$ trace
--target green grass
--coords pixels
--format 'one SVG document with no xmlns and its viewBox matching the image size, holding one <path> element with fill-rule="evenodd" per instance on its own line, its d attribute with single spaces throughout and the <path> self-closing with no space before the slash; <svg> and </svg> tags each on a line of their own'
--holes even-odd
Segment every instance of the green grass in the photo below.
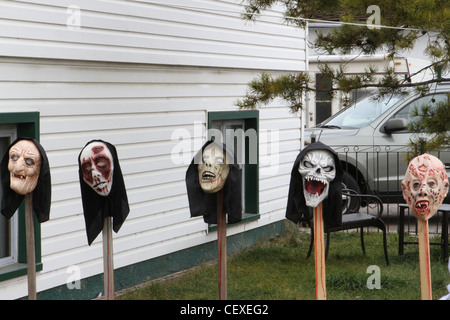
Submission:
<svg viewBox="0 0 450 320">
<path fill-rule="evenodd" d="M 402 256 L 398 256 L 398 236 L 395 232 L 388 235 L 388 247 L 390 266 L 385 265 L 381 234 L 373 231 L 365 235 L 366 256 L 362 252 L 358 232 L 341 232 L 332 234 L 329 254 L 326 264 L 327 300 L 420 300 L 420 271 L 417 245 L 406 245 Z M 228 259 L 227 266 L 228 300 L 315 300 L 315 277 L 314 254 L 307 260 L 306 257 L 309 246 L 309 234 L 297 228 L 291 222 L 286 222 L 286 231 L 284 235 L 262 241 Z M 117 299 L 132 300 L 214 300 L 218 298 L 217 279 L 217 264 L 205 264 L 198 268 L 179 277 L 161 282 L 157 280 L 142 288 L 133 289 L 120 295 Z M 450 277 L 447 263 L 442 260 L 441 250 L 439 246 L 430 246 L 431 254 L 431 271 L 433 299 L 437 299 L 448 293 L 446 287 L 450 282 Z M 372 273 L 367 273 L 367 268 L 372 265 L 380 267 L 381 289 L 368 289 L 367 282 Z"/>
</svg>

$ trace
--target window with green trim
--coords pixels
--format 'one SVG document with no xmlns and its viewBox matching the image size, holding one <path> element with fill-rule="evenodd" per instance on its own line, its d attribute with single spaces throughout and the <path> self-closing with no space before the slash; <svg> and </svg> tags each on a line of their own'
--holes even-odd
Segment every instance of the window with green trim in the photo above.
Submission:
<svg viewBox="0 0 450 320">
<path fill-rule="evenodd" d="M 227 145 L 227 149 L 232 149 L 242 172 L 242 194 L 243 222 L 260 218 L 259 217 L 259 138 L 258 134 L 259 128 L 259 111 L 238 111 L 236 112 L 208 112 L 208 140 L 213 137 L 219 141 L 223 142 Z"/>
<path fill-rule="evenodd" d="M 2 281 L 27 274 L 25 220 L 25 210 L 23 202 L 16 213 L 9 220 L 0 215 L 0 281 Z M 0 113 L 0 159 L 3 157 L 9 145 L 18 137 L 30 137 L 39 140 L 39 112 L 20 112 L 18 113 Z M 35 217 L 35 245 L 36 271 L 42 270 L 41 257 L 40 226 Z"/>
</svg>

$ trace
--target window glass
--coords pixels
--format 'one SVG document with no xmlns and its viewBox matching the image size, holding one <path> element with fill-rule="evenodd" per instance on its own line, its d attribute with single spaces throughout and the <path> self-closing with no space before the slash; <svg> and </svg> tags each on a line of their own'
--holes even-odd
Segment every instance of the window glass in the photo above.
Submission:
<svg viewBox="0 0 450 320">
<path fill-rule="evenodd" d="M 15 214 L 11 219 L 7 219 L 2 215 L 0 213 L 0 266 L 7 265 L 16 262 L 17 253 L 16 249 L 17 239 L 17 215 Z M 10 126 L 0 125 L 0 160 L 2 159 L 9 145 L 15 138 L 15 131 L 14 127 Z M 0 187 L 0 200 L 2 197 L 2 191 Z"/>
<path fill-rule="evenodd" d="M 447 101 L 448 99 L 447 95 L 443 94 L 437 94 L 433 95 L 430 95 L 423 97 L 417 99 L 407 105 L 394 115 L 394 118 L 405 118 L 408 122 L 419 120 L 412 116 L 412 110 L 416 109 L 420 110 L 424 106 L 429 105 L 433 109 L 439 103 Z"/>
</svg>

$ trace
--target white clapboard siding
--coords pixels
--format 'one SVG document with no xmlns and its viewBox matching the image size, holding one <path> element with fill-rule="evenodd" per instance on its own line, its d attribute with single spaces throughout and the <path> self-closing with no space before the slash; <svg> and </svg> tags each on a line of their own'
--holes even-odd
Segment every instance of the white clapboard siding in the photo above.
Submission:
<svg viewBox="0 0 450 320">
<path fill-rule="evenodd" d="M 218 72 L 214 69 L 196 68 L 178 68 L 187 76 L 190 72 L 193 79 L 198 79 L 205 75 L 210 83 L 197 86 L 178 80 L 173 68 L 142 66 L 140 72 L 154 75 L 172 73 L 158 88 L 149 86 L 144 91 L 142 83 L 132 81 L 120 87 L 122 79 L 130 79 L 135 67 L 119 64 L 108 65 L 91 63 L 91 68 L 84 69 L 88 80 L 93 71 L 110 74 L 110 79 L 115 79 L 114 87 L 116 91 L 138 91 L 133 85 L 143 90 L 137 99 L 126 99 L 110 97 L 105 90 L 94 91 L 92 82 L 83 83 L 81 74 L 75 73 L 76 82 L 70 78 L 71 72 L 80 62 L 66 63 L 57 66 L 48 60 L 27 61 L 23 63 L 16 59 L 3 59 L 0 66 L 8 70 L 6 78 L 11 77 L 9 73 L 16 70 L 13 82 L 0 78 L 1 87 L 5 95 L 0 101 L 0 111 L 40 111 L 41 142 L 46 150 L 52 169 L 52 204 L 51 219 L 42 225 L 42 258 L 44 269 L 38 276 L 46 280 L 43 286 L 65 281 L 61 269 L 73 264 L 83 267 L 83 276 L 91 276 L 101 271 L 101 239 L 97 239 L 91 247 L 87 246 L 80 195 L 77 158 L 82 147 L 91 139 L 100 138 L 113 143 L 117 149 L 130 203 L 131 213 L 118 234 L 114 234 L 116 256 L 120 257 L 115 264 L 119 267 L 155 257 L 155 246 L 160 254 L 165 254 L 208 241 L 207 227 L 201 218 L 190 219 L 184 178 L 187 167 L 193 155 L 204 142 L 207 111 L 237 110 L 233 103 L 245 94 L 247 82 L 256 76 L 256 72 L 241 70 Z M 261 218 L 259 222 L 229 230 L 231 234 L 278 220 L 283 216 L 286 188 L 292 163 L 298 151 L 299 143 L 298 115 L 291 114 L 287 108 L 274 105 L 260 110 L 260 154 L 261 178 L 260 183 Z M 187 146 L 184 159 L 172 154 L 173 149 L 181 142 L 176 130 L 190 137 Z M 175 95 L 163 100 L 157 91 L 164 87 L 167 95 L 172 91 L 191 91 L 191 96 Z M 58 84 L 59 92 L 49 90 L 43 95 L 41 88 L 48 88 L 48 84 Z M 33 79 L 27 68 L 37 68 L 42 75 Z M 29 85 L 34 88 L 22 96 L 19 91 L 27 90 Z M 64 82 L 57 79 L 59 73 L 64 74 Z M 166 103 L 173 109 L 164 113 Z M 192 96 L 192 90 L 196 91 L 197 101 Z M 68 96 L 65 100 L 62 92 L 66 92 Z M 262 174 L 267 168 L 270 174 Z M 268 219 L 263 215 L 275 215 Z M 73 89 L 79 92 L 69 94 Z M 187 238 L 188 242 L 178 241 Z"/>
<path fill-rule="evenodd" d="M 185 173 L 192 158 L 205 141 L 207 114 L 212 111 L 237 111 L 236 101 L 245 95 L 248 83 L 262 71 L 269 70 L 275 74 L 305 69 L 304 32 L 280 23 L 281 19 L 270 17 L 256 24 L 246 25 L 239 17 L 242 8 L 237 0 L 112 1 L 79 0 L 76 4 L 81 10 L 81 28 L 77 30 L 67 29 L 68 9 L 74 2 L 69 0 L 0 1 L 0 113 L 17 112 L 40 112 L 40 141 L 46 151 L 51 166 L 52 182 L 52 206 L 49 220 L 41 225 L 41 239 L 43 270 L 38 273 L 38 291 L 66 284 L 68 267 L 75 264 L 81 268 L 83 278 L 103 272 L 102 261 L 101 235 L 91 245 L 87 245 L 78 174 L 78 155 L 86 143 L 93 139 L 102 139 L 116 146 L 130 204 L 130 213 L 119 233 L 113 235 L 115 267 L 119 268 L 216 240 L 216 232 L 209 232 L 201 217 L 191 218 L 186 194 Z M 232 235 L 283 220 L 291 168 L 300 147 L 299 117 L 279 102 L 275 102 L 259 111 L 260 219 L 231 227 L 226 234 Z M 0 283 L 0 299 L 14 299 L 26 295 L 26 277 Z"/>
<path fill-rule="evenodd" d="M 79 0 L 75 3 L 69 0 L 0 1 L 0 44 L 2 44 L 2 55 L 8 56 L 101 61 L 225 67 L 284 70 L 305 70 L 305 59 L 298 56 L 305 53 L 304 32 L 292 27 L 287 27 L 280 23 L 281 18 L 264 18 L 256 24 L 247 23 L 239 16 L 244 12 L 239 0 L 218 1 L 214 0 L 165 1 L 153 0 L 142 1 L 92 0 Z"/>
</svg>

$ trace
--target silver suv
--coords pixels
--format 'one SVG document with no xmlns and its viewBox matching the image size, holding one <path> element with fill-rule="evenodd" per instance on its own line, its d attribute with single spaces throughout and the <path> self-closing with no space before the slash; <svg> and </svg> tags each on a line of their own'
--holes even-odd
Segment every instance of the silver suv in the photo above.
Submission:
<svg viewBox="0 0 450 320">
<path fill-rule="evenodd" d="M 436 103 L 450 100 L 450 83 L 436 85 L 430 94 L 422 97 L 415 95 L 404 97 L 391 96 L 379 101 L 375 101 L 369 96 L 359 101 L 355 105 L 340 111 L 314 128 L 305 129 L 305 139 L 314 138 L 333 148 L 338 153 L 345 171 L 344 180 L 346 187 L 365 193 L 374 193 L 384 198 L 385 201 L 391 199 L 397 201 L 401 193 L 401 184 L 407 165 L 408 143 L 413 134 L 407 131 L 408 123 L 413 119 L 411 113 L 414 107 L 426 104 L 436 105 Z M 448 147 L 444 150 L 434 153 L 445 165 L 450 178 L 450 148 Z M 447 197 L 445 202 L 449 202 L 450 196 Z M 427 138 L 423 133 L 422 137 Z"/>
</svg>

